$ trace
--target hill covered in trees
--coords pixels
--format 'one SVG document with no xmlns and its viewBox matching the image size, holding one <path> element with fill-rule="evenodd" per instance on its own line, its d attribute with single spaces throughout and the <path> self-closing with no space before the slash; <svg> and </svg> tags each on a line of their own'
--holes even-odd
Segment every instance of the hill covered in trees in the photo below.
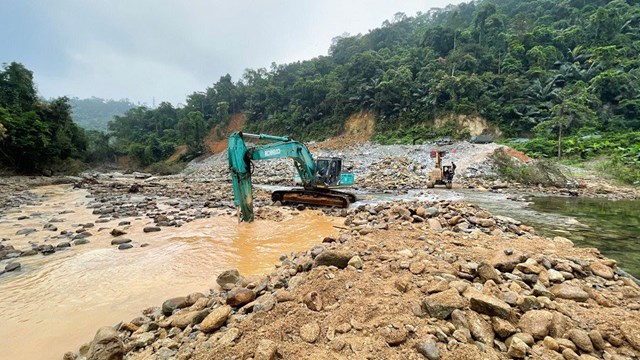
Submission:
<svg viewBox="0 0 640 360">
<path fill-rule="evenodd" d="M 117 118 L 109 127 L 118 140 L 119 149 L 147 163 L 165 158 L 174 144 L 184 141 L 198 147 L 207 129 L 227 122 L 233 113 L 243 111 L 247 116 L 246 129 L 295 136 L 303 140 L 320 139 L 339 133 L 346 118 L 359 111 L 367 110 L 377 114 L 376 130 L 378 137 L 388 140 L 435 135 L 429 124 L 436 118 L 452 114 L 478 115 L 501 129 L 506 136 L 538 135 L 554 138 L 560 134 L 571 135 L 584 128 L 589 132 L 640 130 L 640 57 L 640 6 L 633 1 L 531 0 L 486 0 L 467 3 L 408 16 L 400 13 L 365 35 L 343 36 L 335 38 L 327 56 L 283 65 L 273 64 L 270 69 L 247 69 L 240 80 L 234 81 L 227 74 L 203 92 L 195 92 L 188 97 L 184 108 L 177 109 L 166 102 L 156 109 L 136 108 Z"/>
<path fill-rule="evenodd" d="M 69 103 L 71 106 L 73 120 L 84 129 L 106 131 L 108 122 L 112 121 L 114 116 L 124 114 L 129 110 L 137 106 L 126 99 L 119 100 L 105 99 L 94 97 L 83 99 L 74 97 L 69 99 Z"/>
<path fill-rule="evenodd" d="M 288 64 L 272 64 L 271 68 L 247 69 L 238 81 L 226 74 L 205 90 L 192 93 L 181 108 L 165 102 L 154 109 L 135 107 L 110 122 L 107 133 L 89 133 L 92 159 L 111 159 L 115 154 L 126 155 L 140 165 L 148 165 L 168 158 L 178 145 L 188 144 L 192 156 L 201 153 L 204 136 L 212 129 L 223 129 L 233 115 L 242 111 L 246 117 L 245 130 L 290 135 L 302 140 L 322 139 L 341 132 L 346 119 L 362 110 L 375 115 L 376 140 L 387 142 L 401 142 L 416 138 L 424 139 L 452 132 L 448 126 L 434 131 L 433 122 L 454 115 L 468 115 L 483 119 L 509 137 L 536 137 L 534 141 L 520 147 L 541 156 L 553 156 L 563 150 L 585 157 L 618 151 L 620 164 L 636 169 L 631 178 L 640 178 L 640 147 L 627 142 L 637 138 L 640 122 L 640 6 L 636 1 L 533 0 L 480 0 L 409 16 L 400 13 L 366 34 L 338 36 L 334 39 L 327 55 Z M 627 134 L 610 137 L 611 141 L 592 140 L 586 145 L 577 140 L 585 135 L 599 134 Z M 563 137 L 569 138 L 558 146 Z"/>
<path fill-rule="evenodd" d="M 46 103 L 39 99 L 33 81 L 33 73 L 20 64 L 14 62 L 4 66 L 0 70 L 0 167 L 5 167 L 28 173 L 37 172 L 48 172 L 60 165 L 63 161 L 71 159 L 83 159 L 87 149 L 87 139 L 83 130 L 74 123 L 71 117 L 71 108 L 67 98 L 58 98 Z"/>
</svg>

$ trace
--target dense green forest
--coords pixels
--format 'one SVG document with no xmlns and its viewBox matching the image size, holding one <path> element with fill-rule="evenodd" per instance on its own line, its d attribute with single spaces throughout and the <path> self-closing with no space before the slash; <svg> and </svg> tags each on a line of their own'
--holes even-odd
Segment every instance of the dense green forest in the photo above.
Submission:
<svg viewBox="0 0 640 360">
<path fill-rule="evenodd" d="M 72 111 L 72 117 L 75 122 L 83 128 L 89 130 L 94 130 L 107 131 L 107 126 L 108 122 L 112 121 L 114 116 L 118 115 L 122 115 L 132 108 L 137 106 L 127 99 L 117 100 L 94 97 L 83 99 L 74 97 L 69 99 Z"/>
<path fill-rule="evenodd" d="M 3 66 L 0 72 L 0 165 L 23 172 L 48 172 L 61 166 L 62 162 L 71 159 L 83 159 L 87 149 L 87 139 L 84 131 L 75 124 L 71 117 L 71 108 L 67 98 L 58 98 L 46 103 L 39 99 L 34 85 L 32 72 L 20 64 L 14 62 Z"/>
<path fill-rule="evenodd" d="M 282 65 L 273 64 L 270 69 L 248 69 L 237 82 L 225 75 L 204 92 L 195 92 L 188 97 L 185 108 L 176 109 L 167 103 L 155 110 L 136 109 L 116 119 L 110 128 L 119 140 L 121 151 L 128 147 L 130 155 L 139 156 L 146 152 L 146 162 L 157 160 L 170 153 L 171 144 L 181 141 L 179 127 L 191 129 L 193 143 L 199 141 L 197 129 L 203 122 L 206 128 L 225 123 L 235 111 L 246 112 L 248 130 L 292 135 L 305 140 L 322 138 L 339 133 L 346 118 L 362 109 L 377 113 L 377 137 L 396 138 L 434 134 L 428 125 L 435 118 L 449 114 L 465 114 L 481 116 L 497 126 L 509 137 L 538 135 L 554 138 L 561 134 L 570 135 L 586 127 L 590 132 L 640 130 L 640 57 L 640 6 L 635 1 L 529 0 L 485 0 L 436 9 L 410 17 L 400 13 L 365 35 L 335 37 L 328 56 Z M 139 133 L 127 131 L 133 127 L 147 129 Z"/>
<path fill-rule="evenodd" d="M 630 133 L 640 130 L 640 3 L 632 0 L 520 0 L 481 0 L 429 11 L 410 16 L 400 13 L 364 35 L 340 36 L 334 39 L 327 55 L 304 61 L 246 70 L 241 78 L 235 81 L 227 74 L 204 91 L 192 93 L 180 109 L 164 102 L 154 109 L 136 106 L 110 123 L 103 144 L 145 166 L 168 158 L 178 144 L 188 144 L 193 155 L 201 152 L 202 140 L 211 127 L 223 127 L 234 113 L 243 112 L 246 116 L 245 130 L 291 135 L 303 140 L 322 139 L 339 133 L 349 115 L 365 110 L 376 114 L 376 137 L 389 142 L 440 135 L 430 127 L 434 119 L 453 114 L 480 116 L 501 129 L 505 137 L 536 137 L 520 147 L 540 156 L 558 156 L 567 151 L 584 157 L 595 156 L 604 152 L 572 150 L 584 135 Z M 616 136 L 610 148 L 622 148 L 619 164 L 640 168 L 640 152 L 636 144 L 628 144 Z M 545 151 L 534 150 L 539 144 L 545 144 Z M 557 144 L 565 136 L 568 143 Z"/>
</svg>

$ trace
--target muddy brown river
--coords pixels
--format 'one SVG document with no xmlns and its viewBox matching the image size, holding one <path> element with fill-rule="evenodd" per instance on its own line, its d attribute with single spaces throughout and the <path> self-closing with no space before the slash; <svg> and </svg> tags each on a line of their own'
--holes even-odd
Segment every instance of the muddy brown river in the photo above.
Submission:
<svg viewBox="0 0 640 360">
<path fill-rule="evenodd" d="M 339 220 L 306 211 L 296 216 L 290 216 L 279 222 L 262 220 L 247 224 L 238 224 L 236 218 L 225 215 L 193 221 L 179 228 L 163 228 L 162 232 L 144 233 L 142 228 L 153 223 L 149 218 L 124 219 L 97 225 L 89 230 L 92 234 L 89 244 L 75 246 L 48 256 L 38 255 L 16 259 L 23 265 L 20 271 L 0 275 L 0 359 L 60 359 L 66 351 L 74 350 L 89 340 L 97 328 L 136 317 L 143 308 L 160 305 L 165 299 L 198 291 L 206 294 L 215 283 L 216 274 L 226 269 L 236 268 L 244 275 L 268 273 L 283 253 L 305 250 L 328 235 L 335 234 Z M 94 222 L 97 218 L 86 205 L 89 201 L 88 192 L 65 185 L 40 187 L 32 191 L 43 196 L 43 202 L 36 206 L 26 206 L 8 211 L 0 221 L 0 238 L 9 238 L 16 249 L 30 248 L 30 240 L 55 245 L 63 240 L 51 238 L 63 230 L 76 230 L 79 224 Z M 110 244 L 112 237 L 108 232 L 123 220 L 129 220 L 133 223 L 124 236 L 133 239 L 134 249 L 120 250 Z M 53 218 L 59 219 L 57 232 L 41 230 Z M 39 231 L 28 235 L 16 235 L 17 230 L 33 227 Z M 139 247 L 143 243 L 149 243 L 148 247 Z M 16 220 L 27 215 L 28 219 Z"/>
</svg>

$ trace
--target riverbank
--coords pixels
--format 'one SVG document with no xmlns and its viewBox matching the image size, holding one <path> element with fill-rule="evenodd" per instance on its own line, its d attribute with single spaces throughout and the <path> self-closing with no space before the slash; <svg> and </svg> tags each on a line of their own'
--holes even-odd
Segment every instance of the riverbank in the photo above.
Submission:
<svg viewBox="0 0 640 360">
<path fill-rule="evenodd" d="M 287 255 L 272 273 L 263 277 L 243 277 L 232 269 L 216 279 L 220 288 L 208 294 L 196 294 L 167 300 L 162 306 L 149 308 L 140 316 L 113 329 L 101 328 L 93 342 L 80 349 L 80 357 L 99 358 L 107 354 L 133 359 L 168 358 L 338 359 L 383 357 L 391 359 L 466 359 L 481 356 L 485 358 L 632 358 L 640 355 L 639 321 L 640 287 L 617 271 L 614 261 L 602 257 L 596 249 L 579 249 L 563 238 L 548 239 L 535 235 L 535 230 L 509 218 L 492 216 L 485 211 L 464 203 L 437 202 L 387 204 L 350 209 L 344 220 L 345 229 L 340 236 L 328 238 L 311 250 Z M 69 353 L 65 357 L 74 359 L 77 355 Z"/>
</svg>

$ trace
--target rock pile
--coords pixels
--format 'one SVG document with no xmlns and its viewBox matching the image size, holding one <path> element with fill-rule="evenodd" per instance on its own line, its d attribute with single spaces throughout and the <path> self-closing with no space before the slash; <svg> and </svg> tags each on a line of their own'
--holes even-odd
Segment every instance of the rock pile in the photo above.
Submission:
<svg viewBox="0 0 640 360">
<path fill-rule="evenodd" d="M 468 204 L 439 202 L 435 203 L 396 203 L 357 207 L 345 212 L 345 229 L 338 238 L 328 238 L 308 251 L 283 255 L 275 270 L 267 276 L 244 277 L 235 270 L 224 271 L 216 280 L 220 288 L 207 295 L 196 293 L 166 301 L 162 306 L 145 310 L 142 316 L 117 326 L 117 337 L 107 336 L 114 358 L 141 359 L 206 359 L 210 358 L 231 359 L 329 359 L 369 358 L 410 359 L 532 358 L 539 359 L 631 359 L 640 356 L 639 325 L 640 287 L 632 280 L 622 276 L 612 260 L 602 258 L 595 249 L 575 249 L 567 239 L 537 237 L 533 230 L 509 218 L 497 217 Z M 79 353 L 68 353 L 65 358 L 99 359 L 90 350 L 105 344 L 100 330 L 92 343 L 83 346 Z"/>
<path fill-rule="evenodd" d="M 356 185 L 363 188 L 378 190 L 401 190 L 422 188 L 426 188 L 426 174 L 424 170 L 424 166 L 414 162 L 406 157 L 388 157 L 369 165 L 366 173 L 361 177 L 356 177 Z"/>
</svg>

